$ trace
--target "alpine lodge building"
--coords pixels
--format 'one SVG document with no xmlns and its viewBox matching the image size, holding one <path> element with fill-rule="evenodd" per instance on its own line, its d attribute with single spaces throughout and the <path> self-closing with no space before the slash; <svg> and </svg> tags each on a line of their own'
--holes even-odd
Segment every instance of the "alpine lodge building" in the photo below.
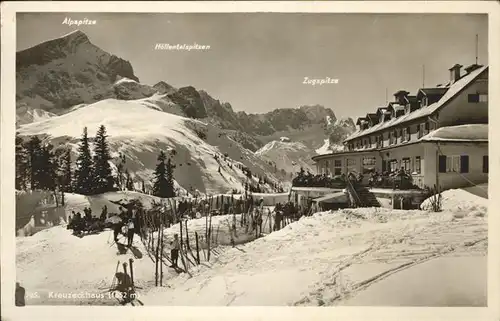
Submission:
<svg viewBox="0 0 500 321">
<path fill-rule="evenodd" d="M 474 64 L 462 70 L 462 65 L 457 64 L 450 68 L 450 78 L 448 83 L 431 88 L 421 88 L 414 96 L 402 89 L 394 94 L 394 100 L 386 105 L 374 108 L 373 112 L 357 119 L 357 130 L 343 141 L 344 147 L 343 151 L 313 156 L 318 174 L 333 177 L 340 175 L 362 174 L 361 184 L 367 184 L 371 174 L 390 175 L 403 170 L 410 175 L 414 186 L 419 189 L 436 187 L 442 190 L 476 185 L 488 182 L 488 66 Z"/>
</svg>

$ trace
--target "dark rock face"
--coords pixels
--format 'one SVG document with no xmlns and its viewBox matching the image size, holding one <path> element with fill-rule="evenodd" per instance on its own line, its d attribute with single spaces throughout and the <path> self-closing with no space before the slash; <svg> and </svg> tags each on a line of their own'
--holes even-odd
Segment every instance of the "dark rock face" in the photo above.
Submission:
<svg viewBox="0 0 500 321">
<path fill-rule="evenodd" d="M 114 55 L 112 55 L 106 65 L 105 70 L 113 83 L 118 75 L 124 77 L 131 79 L 139 83 L 139 80 L 134 74 L 132 66 L 129 62 L 118 57 Z"/>
<path fill-rule="evenodd" d="M 177 92 L 167 95 L 174 103 L 181 106 L 186 116 L 190 118 L 206 118 L 207 114 L 206 110 L 200 95 L 193 86 L 189 86 L 180 88 Z"/>
<path fill-rule="evenodd" d="M 163 104 L 159 109 L 168 112 L 196 119 L 202 119 L 224 130 L 227 136 L 251 150 L 255 151 L 271 140 L 290 135 L 295 140 L 299 139 L 311 148 L 317 148 L 318 143 L 322 143 L 324 134 L 333 138 L 342 136 L 351 131 L 351 124 L 336 122 L 336 117 L 333 111 L 320 105 L 304 106 L 293 108 L 276 109 L 264 114 L 248 114 L 244 112 L 235 112 L 230 104 L 213 98 L 207 92 L 188 86 L 177 89 L 162 80 L 153 86 L 140 84 L 130 62 L 107 52 L 92 44 L 89 38 L 82 31 L 76 31 L 63 37 L 47 41 L 31 48 L 16 53 L 16 104 L 19 124 L 35 119 L 32 114 L 36 111 L 37 115 L 60 115 L 70 111 L 74 105 L 92 103 L 109 98 L 125 100 L 139 99 L 152 96 L 157 93 L 165 96 L 156 102 Z"/>
<path fill-rule="evenodd" d="M 16 53 L 16 106 L 28 106 L 52 112 L 56 114 L 62 114 L 68 111 L 72 106 L 83 103 L 92 103 L 102 99 L 111 98 L 116 98 L 114 93 L 113 84 L 118 76 L 129 78 L 138 82 L 139 80 L 134 74 L 132 66 L 129 62 L 108 53 L 93 45 L 85 34 L 80 31 L 76 31 L 63 37 L 47 41 L 31 48 Z"/>
<path fill-rule="evenodd" d="M 152 87 L 159 93 L 162 94 L 170 93 L 176 90 L 175 89 L 173 86 L 172 86 L 163 81 L 161 81 L 159 82 Z"/>
<path fill-rule="evenodd" d="M 82 32 L 78 30 L 66 36 L 45 42 L 25 50 L 16 53 L 16 70 L 34 65 L 44 65 L 54 60 L 64 58 L 75 53 L 78 47 L 83 44 L 90 44 L 89 38 Z"/>
</svg>

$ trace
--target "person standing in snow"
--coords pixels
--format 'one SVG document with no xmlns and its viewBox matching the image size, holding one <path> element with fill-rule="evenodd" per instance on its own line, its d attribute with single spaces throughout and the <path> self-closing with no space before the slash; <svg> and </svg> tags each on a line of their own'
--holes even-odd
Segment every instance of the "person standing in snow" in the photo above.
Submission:
<svg viewBox="0 0 500 321">
<path fill-rule="evenodd" d="M 25 289 L 21 286 L 19 282 L 16 282 L 15 295 L 15 305 L 18 306 L 25 306 Z"/>
<path fill-rule="evenodd" d="M 114 224 L 113 227 L 114 240 L 117 244 L 118 242 L 118 236 L 121 230 L 122 224 L 121 222 L 118 222 Z"/>
<path fill-rule="evenodd" d="M 178 238 L 178 234 L 174 234 L 174 239 L 171 243 L 172 247 L 171 252 L 171 257 L 172 263 L 171 267 L 177 267 L 178 256 L 179 254 L 180 246 Z"/>
<path fill-rule="evenodd" d="M 103 222 L 104 221 L 107 219 L 107 207 L 108 206 L 104 205 L 100 218 Z"/>
<path fill-rule="evenodd" d="M 133 243 L 133 238 L 135 233 L 134 224 L 134 223 L 133 219 L 129 219 L 127 226 L 127 231 L 128 247 L 131 247 Z"/>
</svg>

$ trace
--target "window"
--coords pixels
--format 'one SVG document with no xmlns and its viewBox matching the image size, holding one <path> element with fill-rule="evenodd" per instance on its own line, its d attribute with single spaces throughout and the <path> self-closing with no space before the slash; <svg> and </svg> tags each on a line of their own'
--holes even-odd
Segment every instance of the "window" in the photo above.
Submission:
<svg viewBox="0 0 500 321">
<path fill-rule="evenodd" d="M 334 175 L 341 175 L 342 173 L 342 161 L 340 160 L 334 160 Z"/>
<path fill-rule="evenodd" d="M 489 170 L 488 155 L 484 155 L 486 156 L 483 156 L 483 173 L 488 173 Z"/>
<path fill-rule="evenodd" d="M 440 155 L 439 158 L 439 172 L 442 173 L 446 172 L 469 173 L 469 155 L 460 155 L 462 156 L 454 155 L 450 156 Z"/>
<path fill-rule="evenodd" d="M 447 169 L 447 157 L 444 155 L 439 155 L 439 163 L 438 165 L 439 169 L 439 173 L 446 173 Z"/>
<path fill-rule="evenodd" d="M 325 164 L 325 169 L 324 174 L 328 175 L 329 173 L 329 161 L 326 161 Z"/>
<path fill-rule="evenodd" d="M 363 174 L 365 174 L 370 173 L 374 171 L 376 163 L 376 158 L 374 157 L 366 157 L 362 159 L 363 172 L 362 170 Z"/>
<path fill-rule="evenodd" d="M 469 94 L 468 97 L 468 102 L 471 103 L 479 103 L 480 99 L 480 95 L 476 93 L 477 94 Z"/>
<path fill-rule="evenodd" d="M 488 94 L 479 94 L 479 102 L 488 102 Z"/>
<path fill-rule="evenodd" d="M 421 106 L 422 108 L 426 106 L 427 106 L 427 97 L 423 97 L 421 101 Z"/>
<path fill-rule="evenodd" d="M 418 136 L 419 138 L 424 136 L 426 133 L 426 128 L 427 130 L 426 125 L 428 123 L 421 123 L 420 125 L 419 123 L 419 127 Z"/>
<path fill-rule="evenodd" d="M 410 158 L 403 158 L 402 161 L 402 166 L 406 172 L 410 172 L 411 170 L 411 163 Z"/>
<path fill-rule="evenodd" d="M 348 159 L 346 160 L 347 166 L 347 171 L 348 173 L 352 172 L 356 172 L 356 160 L 354 159 Z"/>
<path fill-rule="evenodd" d="M 415 158 L 414 167 L 414 172 L 416 172 L 418 174 L 422 173 L 421 172 L 421 158 L 420 156 L 416 156 Z"/>
<path fill-rule="evenodd" d="M 400 136 L 399 133 L 399 129 L 397 129 L 393 132 L 395 132 L 395 139 L 394 144 L 397 144 L 398 142 L 398 137 Z"/>
<path fill-rule="evenodd" d="M 389 163 L 389 172 L 394 172 L 398 170 L 398 161 L 396 160 L 390 160 Z"/>
<path fill-rule="evenodd" d="M 409 126 L 407 129 L 406 127 L 406 141 L 410 141 L 411 139 L 411 130 Z"/>
</svg>

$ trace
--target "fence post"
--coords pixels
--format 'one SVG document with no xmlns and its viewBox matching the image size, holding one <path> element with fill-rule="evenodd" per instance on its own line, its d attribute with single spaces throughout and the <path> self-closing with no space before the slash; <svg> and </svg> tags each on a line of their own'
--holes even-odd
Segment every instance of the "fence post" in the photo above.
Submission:
<svg viewBox="0 0 500 321">
<path fill-rule="evenodd" d="M 198 234 L 199 233 L 195 232 L 196 244 L 196 249 L 197 255 L 196 260 L 197 258 L 197 263 L 200 264 L 199 246 L 199 243 Z"/>
</svg>

